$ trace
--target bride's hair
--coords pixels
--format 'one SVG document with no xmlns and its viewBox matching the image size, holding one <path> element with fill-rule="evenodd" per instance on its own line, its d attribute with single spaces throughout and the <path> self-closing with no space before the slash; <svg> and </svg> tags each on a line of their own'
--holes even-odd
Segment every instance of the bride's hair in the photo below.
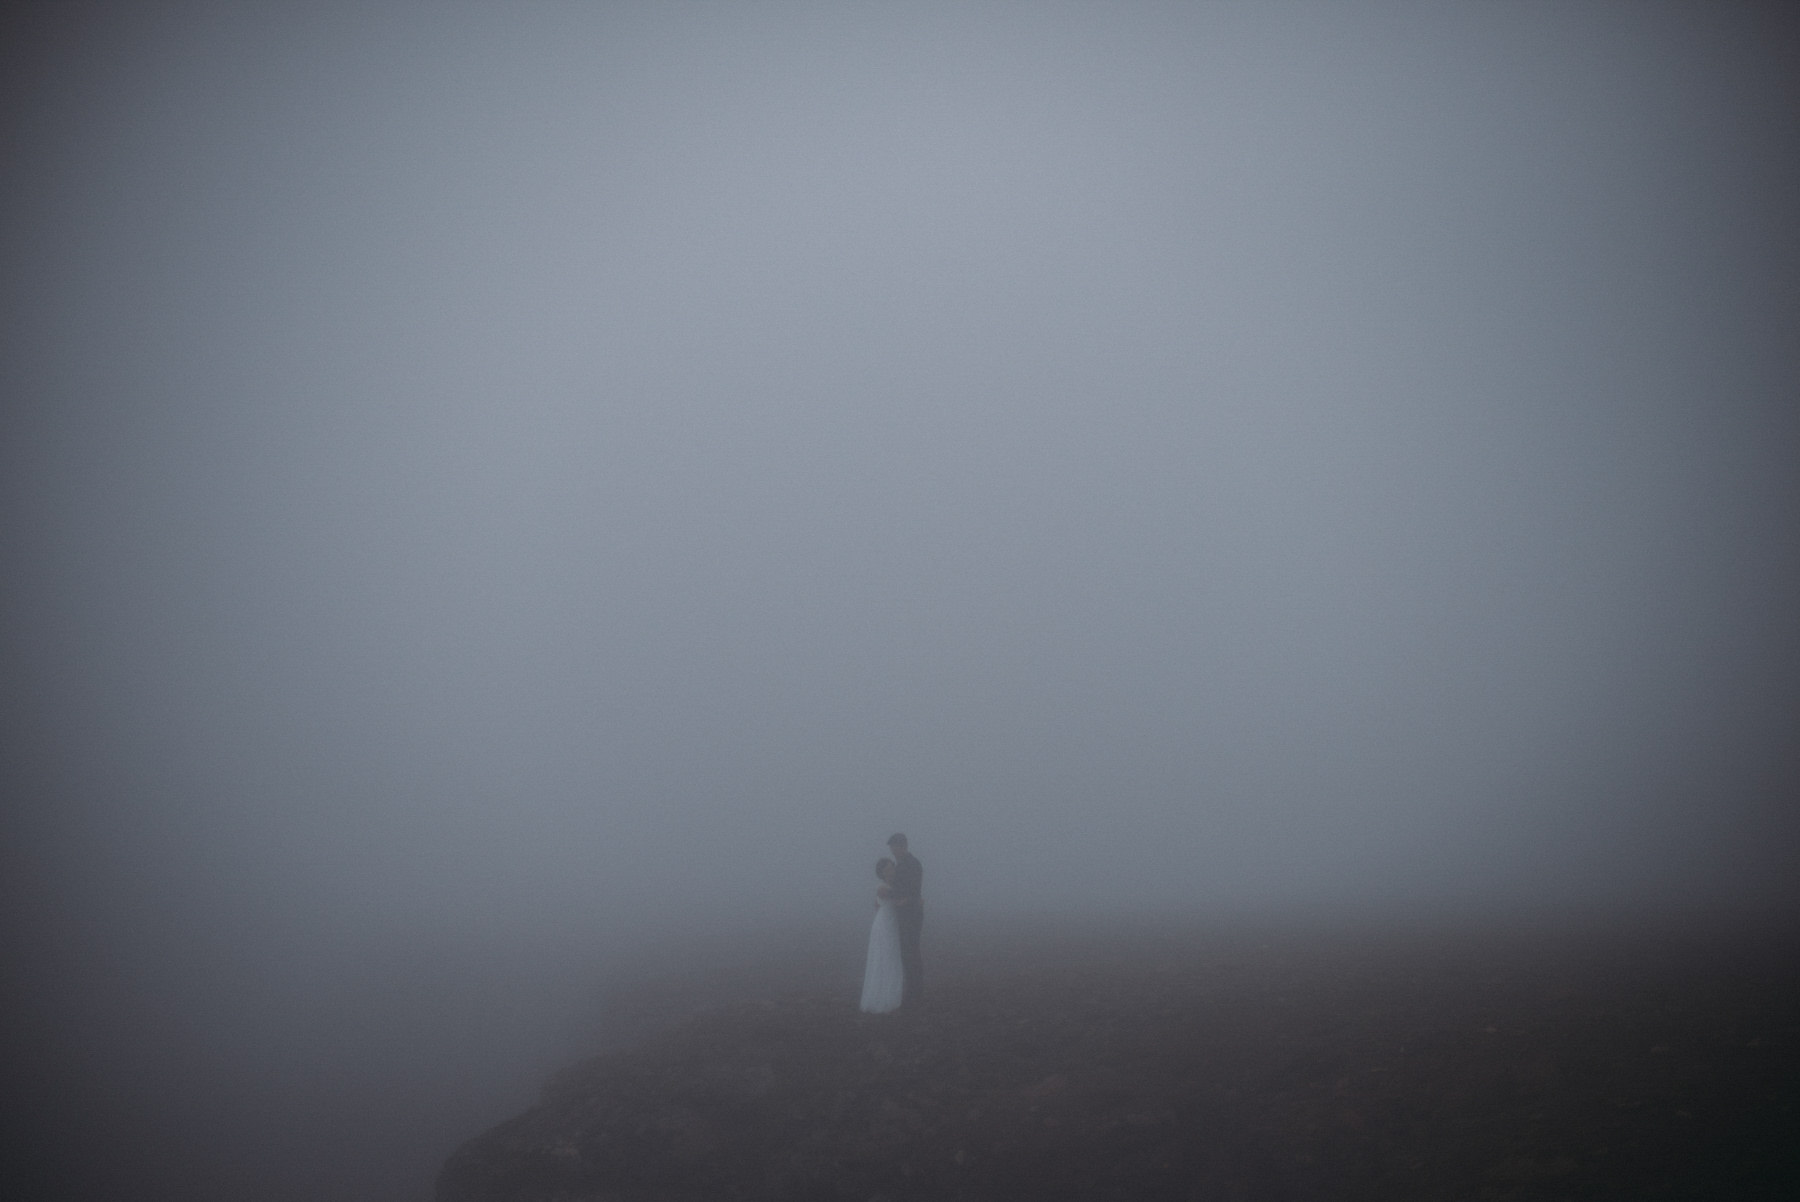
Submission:
<svg viewBox="0 0 1800 1202">
<path fill-rule="evenodd" d="M 876 865 L 876 874 L 879 878 L 884 876 L 884 870 L 891 869 L 896 865 L 894 860 L 884 857 L 879 859 Z"/>
</svg>

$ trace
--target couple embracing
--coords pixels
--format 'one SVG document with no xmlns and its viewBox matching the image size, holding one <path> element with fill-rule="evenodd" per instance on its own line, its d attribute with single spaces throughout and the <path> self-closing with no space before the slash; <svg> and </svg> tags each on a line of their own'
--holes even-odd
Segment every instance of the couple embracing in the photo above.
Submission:
<svg viewBox="0 0 1800 1202">
<path fill-rule="evenodd" d="M 920 861 L 909 852 L 906 836 L 897 832 L 886 841 L 893 856 L 877 862 L 876 912 L 870 934 L 861 1004 L 863 1012 L 880 1013 L 916 1006 L 923 993 L 923 971 L 919 944 L 923 921 L 922 882 L 923 870 Z"/>
</svg>

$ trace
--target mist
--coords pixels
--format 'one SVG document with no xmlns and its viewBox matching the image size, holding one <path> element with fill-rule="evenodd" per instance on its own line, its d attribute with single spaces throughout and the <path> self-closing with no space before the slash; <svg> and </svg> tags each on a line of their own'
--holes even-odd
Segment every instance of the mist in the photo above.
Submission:
<svg viewBox="0 0 1800 1202">
<path fill-rule="evenodd" d="M 282 1118 L 455 1096 L 469 1127 L 493 1119 L 596 1034 L 590 1002 L 614 957 L 666 941 L 864 923 L 872 862 L 890 831 L 909 832 L 945 922 L 1024 916 L 1534 921 L 1795 920 L 1800 712 L 1800 261 L 1795 24 L 1751 5 L 1393 5 L 47 6 L 7 19 L 4 122 L 5 894 L 14 1052 L 53 1094 L 57 1136 L 153 1111 L 192 1143 L 199 1113 L 238 1107 L 244 1164 L 308 1161 L 342 1134 Z M 377 1197 L 349 1174 L 306 1195 Z M 212 1167 L 221 1192 L 259 1170 Z"/>
</svg>

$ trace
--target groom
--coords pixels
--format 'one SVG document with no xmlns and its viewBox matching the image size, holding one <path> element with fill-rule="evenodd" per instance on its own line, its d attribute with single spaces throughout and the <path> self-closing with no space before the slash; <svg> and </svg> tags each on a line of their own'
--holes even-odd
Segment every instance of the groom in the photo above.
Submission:
<svg viewBox="0 0 1800 1202">
<path fill-rule="evenodd" d="M 923 871 L 921 862 L 909 852 L 907 837 L 897 832 L 886 841 L 896 863 L 889 884 L 891 899 L 895 907 L 903 968 L 902 1009 L 912 1008 L 921 1000 L 923 991 L 923 968 L 920 950 L 920 937 L 923 920 L 922 881 Z"/>
</svg>

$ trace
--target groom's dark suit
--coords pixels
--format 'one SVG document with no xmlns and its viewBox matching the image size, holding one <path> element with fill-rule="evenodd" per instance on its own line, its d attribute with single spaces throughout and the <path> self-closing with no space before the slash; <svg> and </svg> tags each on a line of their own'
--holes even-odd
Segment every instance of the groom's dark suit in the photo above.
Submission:
<svg viewBox="0 0 1800 1202">
<path fill-rule="evenodd" d="M 922 894 L 922 863 L 909 852 L 899 852 L 897 856 L 890 884 L 890 894 L 894 903 L 904 972 L 901 1007 L 909 1007 L 921 999 L 923 990 L 923 969 L 920 948 L 920 938 L 924 916 Z"/>
</svg>

